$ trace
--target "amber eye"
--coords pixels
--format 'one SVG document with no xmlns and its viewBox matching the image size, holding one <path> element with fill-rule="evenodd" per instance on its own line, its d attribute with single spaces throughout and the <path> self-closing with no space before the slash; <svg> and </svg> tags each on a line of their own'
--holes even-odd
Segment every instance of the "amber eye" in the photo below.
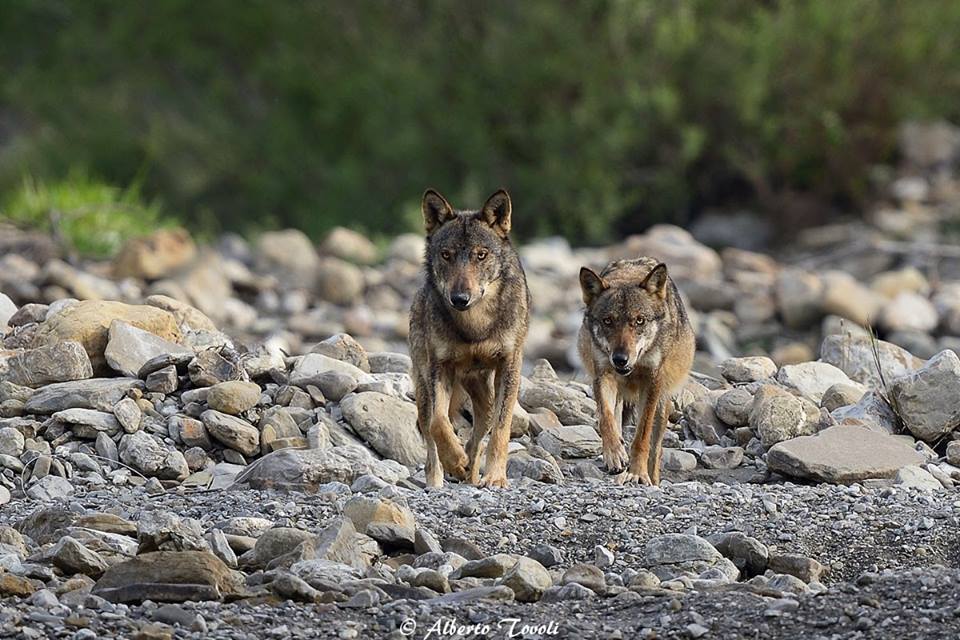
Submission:
<svg viewBox="0 0 960 640">
<path fill-rule="evenodd" d="M 602 321 L 605 326 L 611 326 L 612 324 L 612 319 L 608 317 L 606 319 L 605 317 Z"/>
<path fill-rule="evenodd" d="M 638 327 L 644 325 L 646 321 L 644 318 L 640 317 L 638 318 L 637 318 L 635 322 Z"/>
<path fill-rule="evenodd" d="M 448 261 L 449 261 L 451 257 L 451 253 L 447 250 L 443 250 L 440 255 L 443 260 Z"/>
<path fill-rule="evenodd" d="M 477 254 L 477 260 L 480 261 L 484 260 L 486 258 L 488 254 L 487 250 L 479 250 Z"/>
</svg>

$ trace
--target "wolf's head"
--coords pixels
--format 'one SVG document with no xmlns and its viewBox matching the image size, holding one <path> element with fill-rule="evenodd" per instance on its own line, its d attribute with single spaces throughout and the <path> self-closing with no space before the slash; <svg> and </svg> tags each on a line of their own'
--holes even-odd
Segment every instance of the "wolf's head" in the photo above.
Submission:
<svg viewBox="0 0 960 640">
<path fill-rule="evenodd" d="M 615 371 L 622 375 L 630 374 L 641 357 L 653 346 L 666 312 L 668 277 L 666 265 L 661 263 L 654 267 L 642 282 L 610 285 L 599 275 L 587 267 L 580 268 L 580 284 L 587 309 L 585 317 L 592 339 L 608 358 Z"/>
<path fill-rule="evenodd" d="M 489 197 L 481 209 L 476 211 L 456 211 L 443 196 L 431 189 L 425 192 L 422 201 L 422 210 L 427 235 L 426 264 L 428 279 L 451 309 L 458 311 L 467 310 L 495 291 L 507 263 L 505 253 L 512 250 L 509 239 L 512 205 L 507 191 L 500 190 Z"/>
</svg>

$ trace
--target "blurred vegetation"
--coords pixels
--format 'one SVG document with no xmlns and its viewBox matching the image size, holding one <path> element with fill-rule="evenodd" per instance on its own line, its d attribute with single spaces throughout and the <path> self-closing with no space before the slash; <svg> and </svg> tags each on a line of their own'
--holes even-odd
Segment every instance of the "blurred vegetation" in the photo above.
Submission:
<svg viewBox="0 0 960 640">
<path fill-rule="evenodd" d="M 65 180 L 46 183 L 41 183 L 30 177 L 25 178 L 21 186 L 5 198 L 0 209 L 11 220 L 24 226 L 48 231 L 60 237 L 67 246 L 83 255 L 101 257 L 113 255 L 127 239 L 169 224 L 161 216 L 158 203 L 145 203 L 136 186 L 120 189 L 91 179 L 83 173 L 72 171 Z"/>
<path fill-rule="evenodd" d="M 869 167 L 893 159 L 897 125 L 906 117 L 960 118 L 960 4 L 949 0 L 726 0 L 434 1 L 359 0 L 354 2 L 231 0 L 128 2 L 113 0 L 4 0 L 0 13 L 0 193 L 20 189 L 24 174 L 58 182 L 79 166 L 100 181 L 127 186 L 142 181 L 143 192 L 193 228 L 250 230 L 295 225 L 316 236 L 337 223 L 385 234 L 419 227 L 417 208 L 423 188 L 434 185 L 456 204 L 477 206 L 497 186 L 510 188 L 516 203 L 515 227 L 523 235 L 561 233 L 579 242 L 597 242 L 662 221 L 682 222 L 706 206 L 755 206 L 776 217 L 782 196 L 800 192 L 832 205 L 850 206 L 866 196 Z"/>
</svg>

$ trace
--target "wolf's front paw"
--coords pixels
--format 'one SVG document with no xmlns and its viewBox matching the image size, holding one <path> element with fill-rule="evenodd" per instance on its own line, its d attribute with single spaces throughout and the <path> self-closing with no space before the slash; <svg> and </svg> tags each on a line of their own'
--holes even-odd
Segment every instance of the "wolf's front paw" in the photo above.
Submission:
<svg viewBox="0 0 960 640">
<path fill-rule="evenodd" d="M 608 448 L 604 447 L 603 454 L 603 458 L 604 464 L 608 472 L 612 474 L 617 474 L 625 469 L 628 459 L 627 453 L 622 443 L 618 443 L 615 447 Z"/>
<path fill-rule="evenodd" d="M 648 474 L 644 471 L 638 472 L 627 470 L 615 477 L 615 482 L 620 485 L 631 484 L 635 483 L 648 486 L 652 484 Z"/>
<path fill-rule="evenodd" d="M 486 488 L 495 488 L 506 489 L 509 483 L 505 474 L 499 474 L 495 475 L 489 475 L 484 477 L 481 481 L 480 486 Z"/>
</svg>

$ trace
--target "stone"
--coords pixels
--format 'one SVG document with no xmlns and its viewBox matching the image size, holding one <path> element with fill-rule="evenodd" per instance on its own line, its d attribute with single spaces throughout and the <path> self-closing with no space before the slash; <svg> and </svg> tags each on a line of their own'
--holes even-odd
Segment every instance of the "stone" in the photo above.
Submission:
<svg viewBox="0 0 960 640">
<path fill-rule="evenodd" d="M 201 551 L 157 551 L 143 554 L 110 567 L 93 587 L 92 593 L 112 602 L 134 603 L 149 600 L 157 602 L 181 602 L 193 600 L 216 600 L 241 594 L 245 591 L 241 578 L 212 553 Z"/>
<path fill-rule="evenodd" d="M 137 377 L 142 366 L 155 357 L 169 354 L 193 357 L 192 350 L 173 341 L 165 339 L 121 320 L 114 320 L 109 326 L 107 343 L 103 355 L 111 368 L 127 377 Z"/>
<path fill-rule="evenodd" d="M 41 478 L 26 490 L 26 494 L 30 499 L 42 502 L 52 502 L 64 500 L 74 494 L 74 488 L 70 481 L 63 477 L 51 475 L 48 475 Z"/>
<path fill-rule="evenodd" d="M 103 432 L 111 436 L 116 435 L 121 429 L 120 423 L 112 413 L 87 409 L 73 408 L 53 413 L 52 419 L 63 424 L 70 425 L 71 431 L 77 436 L 82 438 L 95 439 L 99 433 Z"/>
<path fill-rule="evenodd" d="M 257 455 L 260 451 L 260 434 L 256 427 L 239 418 L 210 409 L 201 413 L 201 419 L 208 432 L 214 439 L 246 456 Z"/>
<path fill-rule="evenodd" d="M 932 332 L 939 325 L 939 315 L 933 304 L 925 297 L 919 294 L 905 291 L 900 293 L 893 299 L 885 304 L 882 309 L 878 320 L 879 326 L 887 332 L 902 331 L 916 331 L 926 333 Z"/>
<path fill-rule="evenodd" d="M 694 436 L 708 445 L 714 445 L 719 444 L 722 435 L 727 431 L 726 426 L 717 416 L 714 407 L 709 398 L 704 397 L 696 400 L 684 407 L 684 414 L 687 425 Z"/>
<path fill-rule="evenodd" d="M 797 437 L 803 433 L 807 418 L 806 413 L 800 399 L 773 385 L 764 385 L 756 394 L 749 418 L 749 425 L 760 437 L 762 444 L 766 447 L 770 447 L 779 442 Z"/>
<path fill-rule="evenodd" d="M 534 559 L 526 557 L 519 557 L 514 564 L 500 580 L 499 583 L 508 587 L 514 592 L 515 599 L 522 602 L 536 602 L 541 598 L 545 590 L 552 585 L 552 579 L 546 568 Z"/>
<path fill-rule="evenodd" d="M 100 576 L 108 567 L 106 561 L 97 553 L 88 549 L 73 537 L 65 536 L 49 551 L 49 556 L 54 565 L 70 575 L 80 573 L 95 578 Z"/>
<path fill-rule="evenodd" d="M 180 343 L 182 335 L 174 317 L 164 310 L 144 305 L 130 305 L 119 302 L 99 300 L 86 300 L 70 305 L 47 319 L 39 328 L 34 336 L 31 347 L 36 348 L 65 341 L 79 342 L 88 354 L 95 375 L 104 375 L 110 370 L 104 353 L 109 339 L 109 329 L 114 320 L 119 320 L 172 343 Z"/>
<path fill-rule="evenodd" d="M 935 442 L 955 429 L 960 425 L 960 407 L 956 402 L 960 389 L 960 359 L 954 351 L 946 350 L 931 358 L 922 368 L 901 377 L 892 382 L 889 399 L 908 430 L 916 437 L 929 443 Z"/>
<path fill-rule="evenodd" d="M 600 455 L 602 444 L 601 438 L 594 427 L 587 425 L 576 425 L 572 426 L 562 426 L 558 428 L 542 431 L 536 440 L 538 444 L 554 456 L 566 458 L 592 458 Z"/>
<path fill-rule="evenodd" d="M 328 396 L 327 392 L 322 385 L 316 383 L 318 377 L 327 372 L 332 371 L 349 376 L 354 382 L 354 387 L 361 382 L 370 382 L 374 379 L 361 369 L 348 362 L 344 362 L 320 353 L 308 353 L 297 360 L 290 374 L 290 384 L 304 388 L 308 385 L 315 384 Z"/>
<path fill-rule="evenodd" d="M 0 454 L 16 457 L 18 457 L 23 453 L 25 445 L 25 440 L 22 433 L 14 427 L 2 427 L 0 430 Z"/>
<path fill-rule="evenodd" d="M 112 411 L 114 405 L 122 399 L 128 391 L 139 386 L 141 381 L 131 378 L 92 379 L 50 384 L 36 391 L 25 404 L 26 413 L 45 415 L 73 408 L 82 408 L 108 412 Z"/>
<path fill-rule="evenodd" d="M 825 391 L 835 384 L 850 384 L 851 380 L 842 370 L 828 363 L 814 361 L 800 364 L 782 366 L 777 375 L 777 381 L 786 387 L 811 400 L 819 405 Z"/>
<path fill-rule="evenodd" d="M 321 258 L 316 270 L 314 290 L 319 299 L 338 305 L 349 305 L 357 301 L 364 291 L 365 283 L 362 270 L 356 266 L 346 261 L 331 257 Z"/>
<path fill-rule="evenodd" d="M 733 469 L 738 467 L 743 462 L 744 450 L 740 447 L 732 447 L 708 446 L 701 452 L 700 461 L 703 466 L 709 469 Z"/>
<path fill-rule="evenodd" d="M 379 253 L 375 244 L 363 234 L 348 228 L 338 226 L 331 230 L 321 244 L 320 248 L 323 253 L 352 262 L 362 264 L 372 264 L 376 262 Z"/>
<path fill-rule="evenodd" d="M 855 404 L 861 400 L 865 394 L 865 390 L 863 386 L 853 382 L 848 383 L 836 383 L 832 385 L 826 390 L 821 398 L 820 406 L 831 412 L 839 408 Z"/>
<path fill-rule="evenodd" d="M 878 391 L 870 391 L 864 394 L 856 404 L 840 407 L 831 411 L 831 417 L 839 424 L 860 426 L 884 433 L 893 434 L 900 430 L 900 421 L 888 403 Z"/>
<path fill-rule="evenodd" d="M 774 289 L 780 314 L 785 325 L 790 328 L 802 330 L 810 327 L 818 321 L 823 314 L 821 303 L 821 299 L 823 295 L 823 282 L 817 275 L 796 269 L 786 268 L 781 270 L 777 277 Z"/>
<path fill-rule="evenodd" d="M 595 401 L 587 396 L 582 392 L 559 383 L 544 379 L 530 379 L 522 378 L 518 399 L 522 407 L 529 412 L 534 413 L 541 409 L 548 409 L 554 413 L 563 425 L 591 425 L 596 423 L 596 415 L 597 409 Z"/>
<path fill-rule="evenodd" d="M 763 574 L 767 568 L 769 553 L 767 547 L 758 540 L 741 532 L 728 532 L 709 536 L 705 539 L 725 557 L 731 560 L 745 578 Z"/>
<path fill-rule="evenodd" d="M 320 486 L 332 482 L 340 482 L 350 485 L 357 477 L 367 474 L 372 474 L 390 483 L 395 483 L 409 475 L 409 470 L 395 462 L 378 460 L 366 449 L 357 445 L 345 445 L 327 449 L 311 449 L 305 450 L 285 449 L 271 453 L 257 460 L 238 475 L 235 481 L 238 485 L 247 485 L 258 490 L 267 488 L 316 492 Z"/>
<path fill-rule="evenodd" d="M 182 518 L 172 513 L 159 510 L 143 511 L 137 523 L 138 554 L 156 551 L 207 551 L 208 546 L 203 538 L 203 531 L 199 521 L 191 518 Z"/>
<path fill-rule="evenodd" d="M 412 367 L 412 360 L 408 355 L 400 353 L 384 352 L 373 352 L 368 354 L 368 359 L 369 369 L 371 373 L 395 373 L 410 374 Z"/>
<path fill-rule="evenodd" d="M 714 408 L 716 416 L 724 423 L 732 427 L 739 427 L 746 426 L 749 422 L 749 417 L 754 401 L 753 395 L 746 389 L 739 387 L 730 390 L 720 395 Z"/>
<path fill-rule="evenodd" d="M 207 404 L 212 409 L 224 413 L 236 416 L 254 407 L 259 402 L 261 395 L 261 389 L 257 383 L 241 381 L 228 381 L 212 385 L 209 389 L 207 396 Z"/>
<path fill-rule="evenodd" d="M 762 356 L 729 358 L 720 363 L 719 367 L 724 378 L 735 383 L 748 383 L 773 378 L 777 372 L 777 365 L 769 358 Z"/>
<path fill-rule="evenodd" d="M 923 361 L 896 345 L 880 340 L 873 340 L 868 336 L 844 335 L 829 335 L 822 341 L 820 359 L 843 370 L 853 380 L 874 389 L 883 389 L 883 379 L 887 384 L 923 366 Z M 877 364 L 877 359 L 874 353 L 874 345 L 879 353 L 879 360 L 883 375 L 882 380 Z"/>
<path fill-rule="evenodd" d="M 767 568 L 775 573 L 794 576 L 806 583 L 819 582 L 826 569 L 819 561 L 797 554 L 783 554 L 774 552 L 770 553 Z"/>
<path fill-rule="evenodd" d="M 144 300 L 144 304 L 158 308 L 171 313 L 174 317 L 182 332 L 202 332 L 217 333 L 217 327 L 211 319 L 198 309 L 187 303 L 161 294 L 148 295 Z"/>
<path fill-rule="evenodd" d="M 371 528 L 375 525 L 379 527 L 378 531 L 384 535 L 389 535 L 390 540 L 397 544 L 401 541 L 407 541 L 410 547 L 414 547 L 416 523 L 413 513 L 405 506 L 385 498 L 376 498 L 364 496 L 354 496 L 343 505 L 343 514 L 352 521 L 353 525 L 359 532 L 364 533 L 380 541 L 379 537 L 371 532 Z"/>
<path fill-rule="evenodd" d="M 956 440 L 947 444 L 946 453 L 946 458 L 948 463 L 954 466 L 960 466 L 960 440 Z"/>
<path fill-rule="evenodd" d="M 116 404 L 113 409 L 113 415 L 126 433 L 132 433 L 139 430 L 143 417 L 142 410 L 133 398 L 127 397 Z"/>
<path fill-rule="evenodd" d="M 177 370 L 173 364 L 151 373 L 146 377 L 145 386 L 148 391 L 167 395 L 176 391 L 179 385 L 179 380 Z"/>
<path fill-rule="evenodd" d="M 862 284 L 849 274 L 841 271 L 828 271 L 822 275 L 824 286 L 821 305 L 824 312 L 845 318 L 863 327 L 870 326 L 872 322 L 877 316 L 885 300 L 881 296 Z"/>
<path fill-rule="evenodd" d="M 148 477 L 155 477 L 166 480 L 184 480 L 189 474 L 189 468 L 181 452 L 166 448 L 155 440 L 154 437 L 142 431 L 125 435 L 121 438 L 118 450 L 120 460 L 136 469 Z"/>
<path fill-rule="evenodd" d="M 770 469 L 791 477 L 834 483 L 848 483 L 874 478 L 892 478 L 900 468 L 910 465 L 921 465 L 925 457 L 903 441 L 891 436 L 858 426 L 832 426 L 813 436 L 803 436 L 777 444 L 768 451 L 767 462 Z"/>
<path fill-rule="evenodd" d="M 543 543 L 534 546 L 528 551 L 526 555 L 540 563 L 544 567 L 548 568 L 556 566 L 563 562 L 563 554 L 561 550 L 556 547 Z"/>
<path fill-rule="evenodd" d="M 414 467 L 424 463 L 426 456 L 426 449 L 417 425 L 417 411 L 415 405 L 390 396 L 373 392 L 366 392 L 351 395 L 344 399 L 340 405 L 345 419 L 363 440 L 382 456 L 395 460 L 405 465 Z"/>
<path fill-rule="evenodd" d="M 225 533 L 219 529 L 213 529 L 207 535 L 205 539 L 211 551 L 230 568 L 237 568 L 238 564 L 237 557 L 233 549 L 230 545 Z"/>
<path fill-rule="evenodd" d="M 3 329 L 7 326 L 8 322 L 17 314 L 18 308 L 7 295 L 0 293 L 0 333 L 3 333 Z"/>
<path fill-rule="evenodd" d="M 93 370 L 89 357 L 81 344 L 74 341 L 64 341 L 19 353 L 7 361 L 7 371 L 3 377 L 14 384 L 29 387 L 38 387 L 52 383 L 87 379 L 93 377 Z"/>
<path fill-rule="evenodd" d="M 691 453 L 675 449 L 668 448 L 663 450 L 661 465 L 664 470 L 686 472 L 693 471 L 697 466 L 697 457 Z"/>
<path fill-rule="evenodd" d="M 209 387 L 219 383 L 239 379 L 242 375 L 241 367 L 224 357 L 216 349 L 207 349 L 197 353 L 195 357 L 188 363 L 188 372 L 191 382 L 197 387 Z"/>
<path fill-rule="evenodd" d="M 159 229 L 148 235 L 129 239 L 121 248 L 113 260 L 113 272 L 116 278 L 137 278 L 147 280 L 154 280 L 169 276 L 175 271 L 191 262 L 196 255 L 196 247 L 188 231 L 181 228 Z"/>
<path fill-rule="evenodd" d="M 924 491 L 939 491 L 943 489 L 941 482 L 925 469 L 914 465 L 909 465 L 898 470 L 895 477 L 895 481 L 897 484 L 907 488 L 915 488 Z"/>
<path fill-rule="evenodd" d="M 290 527 L 276 527 L 266 531 L 258 538 L 255 546 L 249 557 L 245 554 L 240 560 L 247 566 L 265 569 L 270 562 L 282 556 L 292 553 L 304 542 L 312 543 L 316 537 L 315 533 Z"/>
<path fill-rule="evenodd" d="M 303 448 L 308 444 L 307 439 L 303 437 L 302 432 L 287 408 L 273 406 L 264 411 L 258 426 L 260 430 L 260 442 L 262 451 L 269 452 L 288 446 Z"/>
<path fill-rule="evenodd" d="M 312 287 L 315 281 L 319 258 L 309 238 L 299 230 L 288 229 L 279 231 L 272 231 L 261 234 L 256 244 L 256 261 L 258 268 L 274 273 L 284 282 L 293 287 L 308 288 Z"/>
<path fill-rule="evenodd" d="M 11 573 L 3 572 L 0 575 L 0 597 L 16 596 L 22 598 L 27 598 L 37 591 L 37 589 L 44 583 L 15 575 Z"/>
<path fill-rule="evenodd" d="M 561 578 L 561 585 L 567 585 L 576 584 L 586 588 L 597 594 L 602 595 L 606 593 L 607 589 L 606 579 L 602 571 L 597 567 L 593 565 L 582 563 L 578 563 L 573 565 L 564 572 Z"/>
<path fill-rule="evenodd" d="M 517 563 L 518 556 L 510 554 L 501 553 L 475 560 L 471 560 L 461 566 L 455 575 L 458 579 L 475 577 L 478 578 L 501 578 L 512 567 Z"/>
<path fill-rule="evenodd" d="M 717 568 L 730 581 L 736 580 L 740 572 L 733 563 L 725 557 L 704 538 L 689 534 L 666 534 L 651 539 L 646 546 L 643 559 L 644 566 L 662 580 L 669 580 L 681 575 L 698 575 L 709 569 Z"/>
<path fill-rule="evenodd" d="M 366 350 L 351 336 L 345 333 L 338 333 L 318 343 L 311 349 L 311 353 L 318 353 L 342 362 L 348 363 L 365 372 L 370 372 L 370 366 Z"/>
</svg>

